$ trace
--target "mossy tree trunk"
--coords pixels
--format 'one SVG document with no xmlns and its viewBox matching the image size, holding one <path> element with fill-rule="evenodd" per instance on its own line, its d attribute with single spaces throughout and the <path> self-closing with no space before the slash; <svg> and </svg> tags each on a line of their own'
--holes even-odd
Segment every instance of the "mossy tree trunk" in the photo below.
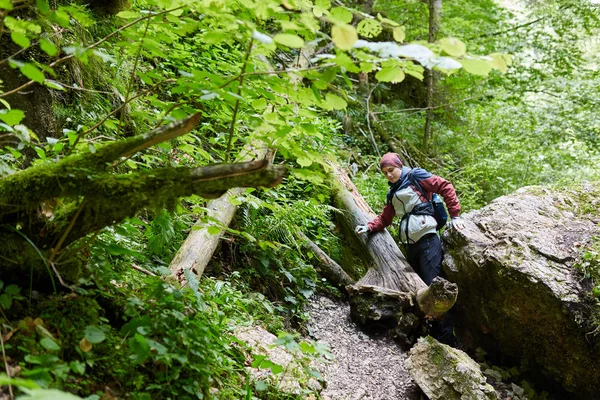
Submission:
<svg viewBox="0 0 600 400">
<path fill-rule="evenodd" d="M 0 239 L 4 245 L 0 257 L 0 269 L 3 281 L 28 282 L 33 273 L 35 281 L 47 277 L 50 271 L 67 279 L 77 277 L 76 267 L 70 263 L 56 260 L 74 259 L 66 256 L 70 253 L 69 245 L 87 235 L 119 222 L 146 207 L 156 208 L 173 205 L 179 197 L 195 194 L 212 199 L 235 187 L 273 187 L 282 181 L 286 167 L 271 165 L 265 160 L 234 164 L 219 164 L 196 168 L 180 167 L 164 168 L 121 174 L 112 171 L 124 159 L 151 146 L 182 135 L 192 130 L 200 120 L 200 113 L 158 128 L 147 133 L 105 145 L 93 153 L 89 151 L 68 156 L 58 161 L 39 164 L 0 179 Z"/>
</svg>

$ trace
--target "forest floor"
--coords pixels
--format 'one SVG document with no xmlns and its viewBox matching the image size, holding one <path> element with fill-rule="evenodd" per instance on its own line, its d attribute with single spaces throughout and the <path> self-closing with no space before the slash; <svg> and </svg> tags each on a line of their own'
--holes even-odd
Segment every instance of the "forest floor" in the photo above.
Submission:
<svg viewBox="0 0 600 400">
<path fill-rule="evenodd" d="M 405 366 L 405 361 L 408 355 L 391 338 L 368 335 L 360 330 L 350 317 L 350 309 L 348 304 L 342 300 L 332 299 L 316 294 L 310 299 L 309 309 L 311 320 L 308 325 L 309 335 L 314 339 L 330 347 L 333 357 L 332 363 L 321 365 L 320 369 L 327 386 L 321 393 L 325 400 L 419 400 L 421 391 L 411 378 Z"/>
<path fill-rule="evenodd" d="M 311 338 L 329 347 L 333 356 L 331 362 L 317 365 L 326 385 L 321 394 L 324 400 L 417 400 L 426 399 L 419 387 L 411 378 L 404 364 L 409 355 L 392 339 L 383 335 L 371 335 L 362 331 L 350 318 L 350 306 L 345 301 L 320 295 L 316 295 L 310 298 L 308 308 L 311 318 L 307 326 Z M 527 396 L 519 396 L 514 393 L 515 386 L 501 381 L 488 380 L 496 390 L 499 400 L 526 400 Z M 548 399 L 557 399 L 551 395 Z"/>
</svg>

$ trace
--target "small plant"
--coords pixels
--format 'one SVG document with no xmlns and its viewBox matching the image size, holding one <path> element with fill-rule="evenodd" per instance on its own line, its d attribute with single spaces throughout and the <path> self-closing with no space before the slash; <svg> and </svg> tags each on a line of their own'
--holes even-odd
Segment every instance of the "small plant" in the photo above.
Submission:
<svg viewBox="0 0 600 400">
<path fill-rule="evenodd" d="M 591 287 L 591 294 L 600 302 L 600 237 L 597 236 L 593 238 L 591 243 L 585 246 L 579 259 L 575 266 L 575 267 L 582 272 L 585 279 L 589 280 Z"/>
</svg>

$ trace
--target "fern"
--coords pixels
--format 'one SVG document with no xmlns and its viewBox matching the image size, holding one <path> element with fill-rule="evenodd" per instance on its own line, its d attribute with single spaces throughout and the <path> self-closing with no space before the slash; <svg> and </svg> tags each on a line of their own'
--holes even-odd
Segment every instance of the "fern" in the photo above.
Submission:
<svg viewBox="0 0 600 400">
<path fill-rule="evenodd" d="M 147 249 L 151 255 L 160 255 L 165 251 L 176 236 L 175 225 L 174 221 L 171 216 L 166 210 L 163 210 L 157 214 L 153 220 L 147 233 L 148 240 Z"/>
<path fill-rule="evenodd" d="M 301 200 L 288 203 L 278 204 L 266 204 L 255 197 L 252 205 L 261 204 L 257 207 L 247 206 L 243 208 L 242 215 L 242 219 L 245 229 L 254 236 L 263 240 L 269 240 L 293 247 L 298 247 L 297 240 L 300 231 L 313 230 L 316 224 L 325 224 L 329 219 L 329 214 L 337 209 L 330 206 L 316 203 L 306 200 Z"/>
</svg>

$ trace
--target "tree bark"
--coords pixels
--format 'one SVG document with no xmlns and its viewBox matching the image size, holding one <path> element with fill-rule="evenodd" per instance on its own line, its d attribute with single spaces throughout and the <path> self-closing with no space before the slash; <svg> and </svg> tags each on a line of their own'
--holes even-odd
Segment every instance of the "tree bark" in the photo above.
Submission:
<svg viewBox="0 0 600 400">
<path fill-rule="evenodd" d="M 109 169 L 119 163 L 123 157 L 128 157 L 155 144 L 183 135 L 193 129 L 200 119 L 200 113 L 158 128 L 147 133 L 102 146 L 93 153 L 86 151 L 66 157 L 59 161 L 39 164 L 0 179 L 0 240 L 3 244 L 0 256 L 0 268 L 4 282 L 10 280 L 28 282 L 30 276 L 47 278 L 53 271 L 71 281 L 76 280 L 81 262 L 68 247 L 75 241 L 134 215 L 143 208 L 172 206 L 179 197 L 195 194 L 208 198 L 219 197 L 230 188 L 249 187 L 273 187 L 281 182 L 286 172 L 285 166 L 274 166 L 265 160 L 233 164 L 218 164 L 194 168 L 161 168 L 124 174 L 113 173 Z"/>
<path fill-rule="evenodd" d="M 213 234 L 209 233 L 204 221 L 200 220 L 195 224 L 190 233 L 176 254 L 169 267 L 172 275 L 176 277 L 182 285 L 185 281 L 185 271 L 189 270 L 198 276 L 202 275 L 212 256 L 217 248 L 225 229 Z M 220 224 L 225 227 L 230 225 L 237 211 L 237 206 L 233 204 L 228 200 L 232 197 L 236 197 L 242 195 L 244 188 L 233 188 L 228 190 L 225 194 L 217 199 L 209 201 L 206 207 L 208 210 L 208 217 L 219 221 Z M 256 150 L 256 157 L 260 159 L 265 157 L 267 153 L 265 149 Z M 249 159 L 252 155 L 247 151 L 248 155 L 244 159 Z M 247 145 L 247 150 L 250 150 L 251 145 Z"/>
<path fill-rule="evenodd" d="M 320 267 L 320 271 L 324 277 L 328 279 L 332 283 L 339 286 L 353 285 L 356 281 L 350 277 L 347 273 L 318 246 L 303 233 L 300 231 L 300 236 L 303 245 L 317 257 L 321 263 Z"/>
<path fill-rule="evenodd" d="M 435 83 L 435 72 L 433 68 L 425 71 L 427 102 L 426 119 L 423 140 L 423 152 L 427 153 L 429 149 L 431 138 L 432 140 L 432 124 L 434 113 L 433 115 Z M 439 23 L 442 5 L 442 0 L 428 0 L 429 10 L 429 25 L 428 42 L 433 43 L 436 39 L 437 33 L 439 29 Z"/>
</svg>

